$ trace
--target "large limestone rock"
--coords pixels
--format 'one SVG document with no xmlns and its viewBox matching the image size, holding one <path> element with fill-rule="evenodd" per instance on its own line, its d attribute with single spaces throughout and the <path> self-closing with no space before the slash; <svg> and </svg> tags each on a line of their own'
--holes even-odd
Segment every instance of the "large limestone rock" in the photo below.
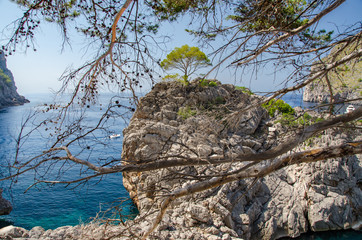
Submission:
<svg viewBox="0 0 362 240">
<path fill-rule="evenodd" d="M 164 82 L 155 85 L 152 91 L 143 98 L 129 125 L 124 131 L 122 158 L 126 164 L 129 161 L 138 163 L 176 156 L 189 157 L 204 157 L 217 158 L 226 155 L 231 158 L 242 152 L 255 152 L 261 149 L 268 135 L 264 122 L 267 114 L 265 110 L 256 104 L 261 98 L 257 96 L 250 96 L 237 89 L 232 85 L 223 85 L 215 87 L 202 87 L 196 82 L 186 87 L 177 82 Z M 169 180 L 164 182 L 164 176 L 171 173 L 167 170 L 161 170 L 143 174 L 129 173 L 124 174 L 124 185 L 141 211 L 154 203 L 152 195 L 156 188 L 172 189 L 183 184 L 183 180 Z M 244 109 L 256 105 L 240 116 L 235 116 L 236 110 Z M 196 173 L 203 169 L 190 167 L 184 173 Z M 257 130 L 263 133 L 257 134 Z M 232 122 L 227 121 L 234 118 Z"/>
<path fill-rule="evenodd" d="M 210 190 L 176 200 L 166 214 L 155 234 L 163 239 L 274 239 L 285 236 L 296 237 L 305 232 L 355 228 L 359 230 L 361 219 L 362 193 L 360 187 L 362 180 L 360 156 L 353 156 L 348 158 L 334 159 L 314 163 L 291 166 L 258 180 L 251 187 L 251 180 L 241 180 Z M 232 158 L 241 152 L 262 152 L 274 146 L 286 133 L 287 127 L 268 119 L 266 112 L 260 107 L 249 108 L 262 98 L 255 96 L 250 96 L 236 89 L 231 85 L 221 85 L 213 87 L 200 87 L 196 82 L 186 87 L 174 82 L 158 84 L 143 98 L 128 127 L 124 132 L 124 143 L 122 157 L 124 164 L 154 161 L 178 156 L 198 158 L 206 157 L 217 159 L 220 155 Z M 163 195 L 197 181 L 191 177 L 195 174 L 206 173 L 210 175 L 220 174 L 226 169 L 237 169 L 241 163 L 235 163 L 212 167 L 192 166 L 139 173 L 125 173 L 123 181 L 126 188 L 139 209 L 141 216 L 158 208 Z M 325 132 L 300 148 L 307 148 L 341 143 L 361 134 L 356 132 L 350 135 L 334 130 Z"/>
</svg>

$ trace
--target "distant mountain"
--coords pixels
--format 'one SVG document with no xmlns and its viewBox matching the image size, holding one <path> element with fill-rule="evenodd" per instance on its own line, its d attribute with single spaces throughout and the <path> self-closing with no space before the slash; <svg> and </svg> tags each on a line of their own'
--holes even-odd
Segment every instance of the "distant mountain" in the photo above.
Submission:
<svg viewBox="0 0 362 240">
<path fill-rule="evenodd" d="M 334 101 L 338 102 L 355 99 L 362 98 L 362 59 L 358 59 L 346 63 L 336 68 L 335 70 L 328 73 L 328 77 L 331 83 L 332 92 Z M 312 83 L 306 86 L 304 92 L 303 97 L 303 101 L 310 102 L 329 103 L 331 98 L 330 90 L 326 83 L 325 79 L 317 79 Z M 344 45 L 340 44 L 333 48 L 330 54 L 321 61 L 328 60 L 333 55 L 335 55 L 335 60 L 341 59 L 343 57 L 349 54 L 354 50 L 362 47 L 362 44 L 356 47 L 356 45 L 345 48 L 344 49 Z M 351 104 L 362 105 L 362 100 L 352 101 Z M 320 61 L 314 65 L 317 69 L 320 65 Z M 311 70 L 313 73 L 313 66 Z"/>
<path fill-rule="evenodd" d="M 25 98 L 26 97 L 20 96 L 17 92 L 17 88 L 16 88 L 13 75 L 9 69 L 7 68 L 6 61 L 4 54 L 0 52 L 0 108 L 1 108 L 9 106 L 21 105 L 30 101 Z"/>
</svg>

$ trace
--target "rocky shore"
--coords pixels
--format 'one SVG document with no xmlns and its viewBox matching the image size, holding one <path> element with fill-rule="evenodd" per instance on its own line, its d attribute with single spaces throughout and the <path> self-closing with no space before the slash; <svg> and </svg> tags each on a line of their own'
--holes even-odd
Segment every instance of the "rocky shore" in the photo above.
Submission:
<svg viewBox="0 0 362 240">
<path fill-rule="evenodd" d="M 30 102 L 24 96 L 20 96 L 17 92 L 17 88 L 16 88 L 13 75 L 6 65 L 6 60 L 4 54 L 0 52 L 0 108 L 2 108 L 10 106 L 21 105 Z"/>
<path fill-rule="evenodd" d="M 324 231 L 348 229 L 362 230 L 362 170 L 361 155 L 353 156 L 289 166 L 260 179 L 237 180 L 219 187 L 183 197 L 175 200 L 154 232 L 150 235 L 149 239 L 205 239 L 220 240 L 243 239 L 277 239 L 285 236 L 296 237 L 307 231 Z M 231 85 L 221 83 L 201 85 L 196 81 L 185 87 L 177 82 L 164 82 L 156 84 L 150 93 L 141 99 L 139 106 L 124 133 L 122 154 L 123 164 L 158 161 L 160 159 L 169 159 L 173 156 L 189 158 L 206 156 L 215 159 L 222 155 L 232 158 L 240 153 L 256 153 L 265 151 L 275 146 L 286 136 L 293 133 L 290 126 L 280 121 L 282 114 L 275 113 L 274 118 L 270 117 L 267 111 L 256 104 L 262 97 L 250 94 Z M 162 201 L 168 193 L 197 181 L 193 176 L 198 174 L 217 175 L 227 170 L 232 171 L 241 167 L 243 163 L 231 163 L 214 166 L 199 166 L 175 167 L 168 169 L 138 173 L 123 173 L 123 183 L 141 213 L 134 219 L 118 225 L 93 223 L 89 224 L 63 227 L 46 231 L 39 226 L 30 230 L 9 226 L 0 230 L 0 236 L 7 239 L 137 239 L 147 230 L 154 221 Z M 354 140 L 362 140 L 361 130 L 330 129 L 310 139 L 298 148 L 302 150 L 324 146 L 330 146 Z M 296 108 L 296 116 L 305 116 L 301 108 Z M 256 106 L 240 114 L 234 114 L 250 106 Z"/>
</svg>

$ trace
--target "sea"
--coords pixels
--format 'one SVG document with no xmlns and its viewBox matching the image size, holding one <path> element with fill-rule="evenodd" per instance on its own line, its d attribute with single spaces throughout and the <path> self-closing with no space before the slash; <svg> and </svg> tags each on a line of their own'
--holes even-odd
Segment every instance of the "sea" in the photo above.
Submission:
<svg viewBox="0 0 362 240">
<path fill-rule="evenodd" d="M 111 174 L 96 178 L 78 186 L 76 184 L 68 186 L 63 184 L 45 185 L 37 185 L 27 190 L 35 180 L 34 172 L 27 172 L 14 181 L 6 181 L 0 182 L 0 187 L 4 190 L 3 197 L 11 201 L 13 206 L 12 212 L 8 215 L 0 217 L 0 227 L 14 225 L 30 229 L 36 226 L 41 226 L 45 229 L 54 229 L 61 226 L 78 224 L 88 222 L 96 218 L 100 218 L 114 213 L 104 212 L 113 206 L 116 211 L 121 211 L 123 217 L 134 217 L 138 213 L 122 183 L 122 174 Z M 34 94 L 26 97 L 31 101 L 27 104 L 0 109 L 0 174 L 6 174 L 8 170 L 5 166 L 10 161 L 14 161 L 14 155 L 16 147 L 16 141 L 18 134 L 21 130 L 21 125 L 34 110 L 45 104 L 49 105 L 53 97 L 49 94 Z M 122 144 L 122 131 L 127 125 L 127 120 L 114 118 L 110 127 L 112 132 L 97 131 L 92 134 L 100 144 L 92 143 L 91 159 L 121 158 Z M 28 159 L 44 150 L 49 143 L 41 136 L 46 136 L 44 132 L 35 132 L 26 140 L 21 152 L 19 161 Z M 87 125 L 92 126 L 96 125 L 103 112 L 99 107 L 93 107 L 86 116 Z M 68 168 L 63 178 L 68 180 L 77 178 L 82 168 Z M 111 99 L 112 95 L 107 95 L 98 101 L 106 104 Z M 111 133 L 121 135 L 116 138 L 108 138 Z M 30 130 L 30 126 L 22 130 L 25 133 Z M 87 158 L 89 153 L 85 152 L 82 156 Z M 54 174 L 59 174 L 53 169 Z"/>
<path fill-rule="evenodd" d="M 35 176 L 33 172 L 28 172 L 13 181 L 0 181 L 0 187 L 4 190 L 3 197 L 11 201 L 13 206 L 12 212 L 8 215 L 0 216 L 0 228 L 5 226 L 12 225 L 30 229 L 36 226 L 41 226 L 45 229 L 54 229 L 61 226 L 86 223 L 94 219 L 102 219 L 114 214 L 125 219 L 136 217 L 138 213 L 122 183 L 122 174 L 112 174 L 90 180 L 86 184 L 75 187 L 61 184 L 49 185 L 37 185 L 27 190 L 34 181 Z M 13 161 L 18 134 L 20 130 L 26 131 L 30 129 L 21 129 L 20 126 L 37 107 L 46 103 L 49 104 L 52 98 L 51 94 L 34 94 L 26 97 L 32 102 L 21 106 L 17 106 L 0 109 L 0 174 L 5 175 L 9 169 L 5 167 L 8 161 Z M 122 131 L 127 125 L 127 115 L 126 118 L 114 118 L 110 127 L 111 132 L 97 131 L 93 134 L 98 142 L 107 144 L 93 145 L 92 158 L 100 158 L 105 159 L 115 157 L 120 159 L 122 147 Z M 296 238 L 304 240 L 311 239 L 315 240 L 362 239 L 362 233 L 357 231 L 349 230 L 347 231 L 333 231 L 321 233 L 308 233 Z M 49 143 L 42 137 L 44 132 L 38 132 L 29 137 L 22 148 L 26 150 L 19 157 L 26 159 L 45 148 Z M 304 108 L 313 107 L 310 103 L 303 102 L 301 94 L 284 95 L 282 99 L 294 107 L 299 106 Z M 95 125 L 102 114 L 102 110 L 98 107 L 89 110 L 87 120 L 89 125 Z M 74 176 L 78 176 L 81 169 L 77 168 L 66 171 L 65 178 L 70 179 Z M 98 101 L 105 103 L 111 101 L 111 95 L 106 95 Z M 109 133 L 120 134 L 118 138 L 109 138 Z M 115 211 L 106 211 L 112 206 Z M 341 106 L 342 111 L 347 106 Z"/>
</svg>

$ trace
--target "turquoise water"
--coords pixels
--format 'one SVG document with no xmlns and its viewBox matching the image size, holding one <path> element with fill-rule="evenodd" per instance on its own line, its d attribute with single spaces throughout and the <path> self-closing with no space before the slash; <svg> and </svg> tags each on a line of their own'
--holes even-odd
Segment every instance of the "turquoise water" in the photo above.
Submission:
<svg viewBox="0 0 362 240">
<path fill-rule="evenodd" d="M 122 185 L 122 174 L 113 174 L 91 180 L 85 184 L 74 189 L 73 186 L 57 185 L 51 186 L 39 185 L 29 190 L 25 195 L 24 192 L 34 181 L 34 176 L 33 172 L 29 172 L 20 177 L 16 182 L 10 186 L 10 182 L 0 182 L 0 185 L 4 190 L 3 196 L 12 201 L 13 206 L 13 210 L 9 216 L 0 216 L 0 227 L 11 224 L 29 229 L 35 226 L 41 226 L 47 229 L 52 229 L 66 225 L 75 225 L 81 222 L 86 222 L 95 217 L 101 210 L 105 210 L 111 206 L 119 204 L 121 200 L 129 198 L 129 194 Z M 36 95 L 28 97 L 31 103 L 21 106 L 12 107 L 0 110 L 0 156 L 1 172 L 5 172 L 8 170 L 4 166 L 13 155 L 15 147 L 15 138 L 20 129 L 20 124 L 31 110 L 35 107 L 46 102 L 51 97 L 48 95 Z M 122 137 L 113 139 L 109 139 L 105 132 L 99 131 L 93 134 L 102 143 L 108 143 L 105 145 L 94 142 L 84 144 L 92 144 L 92 152 L 87 152 L 80 154 L 81 158 L 91 154 L 93 159 L 116 157 L 120 159 L 122 146 Z M 39 136 L 45 132 L 36 132 L 33 137 L 29 138 L 24 146 L 25 152 L 20 158 L 26 159 L 33 154 L 39 153 L 46 145 L 48 142 Z M 113 119 L 109 127 L 116 133 L 121 133 L 126 124 L 123 119 Z M 89 126 L 93 125 L 97 123 L 97 118 L 101 115 L 101 111 L 98 108 L 92 109 L 86 120 Z M 136 209 L 129 199 L 128 201 L 122 204 L 123 209 L 122 213 L 126 215 L 138 213 Z M 69 179 L 77 177 L 82 169 L 77 167 L 73 169 L 69 169 L 62 178 Z M 109 99 L 101 99 L 106 102 Z M 76 152 L 77 147 L 73 148 Z"/>
<path fill-rule="evenodd" d="M 330 231 L 326 232 L 308 233 L 304 234 L 297 238 L 295 239 L 298 240 L 346 240 L 361 240 L 362 238 L 362 232 L 351 230 L 347 230 L 345 231 Z"/>
</svg>

